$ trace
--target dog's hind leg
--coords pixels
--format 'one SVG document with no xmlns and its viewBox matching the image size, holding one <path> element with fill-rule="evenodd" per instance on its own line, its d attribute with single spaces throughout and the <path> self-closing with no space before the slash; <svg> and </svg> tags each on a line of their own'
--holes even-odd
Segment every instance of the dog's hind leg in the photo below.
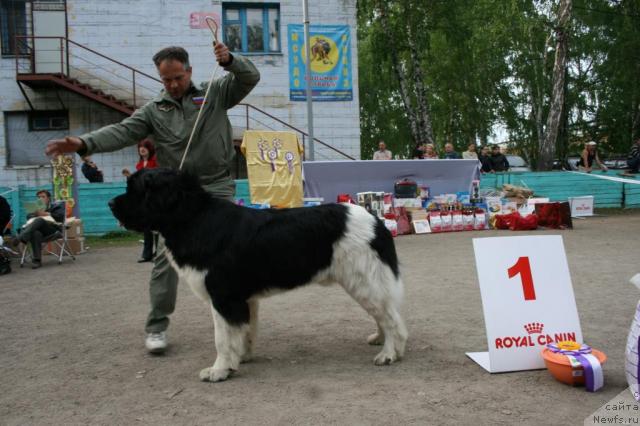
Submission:
<svg viewBox="0 0 640 426">
<path fill-rule="evenodd" d="M 378 332 L 372 335 L 367 339 L 370 344 L 383 344 L 382 350 L 374 359 L 375 365 L 387 365 L 403 358 L 408 333 L 400 312 L 403 291 L 401 280 L 393 276 L 391 271 L 376 271 L 374 266 L 374 270 L 364 274 L 354 274 L 339 280 L 345 289 L 376 321 L 378 328 Z"/>
<path fill-rule="evenodd" d="M 246 352 L 246 337 L 249 332 L 249 308 L 247 303 L 235 303 L 230 306 L 222 306 L 222 313 L 229 309 L 233 309 L 234 313 L 233 320 L 243 317 L 247 319 L 244 321 L 239 321 L 229 322 L 221 312 L 219 312 L 220 306 L 212 306 L 212 311 L 214 320 L 215 336 L 215 343 L 217 354 L 216 359 L 212 367 L 208 367 L 200 371 L 199 377 L 203 381 L 219 382 L 227 379 L 231 373 L 237 371 L 242 357 Z"/>
</svg>

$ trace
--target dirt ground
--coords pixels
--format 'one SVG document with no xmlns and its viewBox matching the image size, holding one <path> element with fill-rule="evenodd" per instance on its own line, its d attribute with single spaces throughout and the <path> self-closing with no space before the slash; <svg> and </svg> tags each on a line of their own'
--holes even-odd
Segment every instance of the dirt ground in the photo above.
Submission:
<svg viewBox="0 0 640 426">
<path fill-rule="evenodd" d="M 373 320 L 338 287 L 311 286 L 262 301 L 256 359 L 246 365 L 229 381 L 213 384 L 198 381 L 198 371 L 214 362 L 213 328 L 209 309 L 184 286 L 179 289 L 178 304 L 169 329 L 170 349 L 165 356 L 149 356 L 143 348 L 143 325 L 147 313 L 149 264 L 136 264 L 140 246 L 94 249 L 59 266 L 49 257 L 40 270 L 14 268 L 14 272 L 0 278 L 0 425 L 48 424 L 57 425 L 93 424 L 116 425 L 146 424 L 189 425 L 222 424 L 522 424 L 527 425 L 582 424 L 584 419 L 627 387 L 624 374 L 624 350 L 628 329 L 640 294 L 629 282 L 629 278 L 640 271 L 640 211 L 575 221 L 574 231 L 536 231 L 532 235 L 561 234 L 564 240 L 585 341 L 609 354 L 605 370 L 605 389 L 594 394 L 556 382 L 545 370 L 491 375 L 465 356 L 465 352 L 486 350 L 485 330 L 471 238 L 477 237 L 526 235 L 504 231 L 467 232 L 400 237 L 396 239 L 406 290 L 405 316 L 410 334 L 405 360 L 388 367 L 375 367 L 371 361 L 379 348 L 366 345 L 366 336 L 375 330 Z"/>
</svg>

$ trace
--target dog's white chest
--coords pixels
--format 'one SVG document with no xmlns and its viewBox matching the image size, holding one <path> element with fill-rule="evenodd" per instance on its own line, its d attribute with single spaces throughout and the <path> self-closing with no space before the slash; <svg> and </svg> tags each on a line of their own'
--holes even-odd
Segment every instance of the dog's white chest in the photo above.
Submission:
<svg viewBox="0 0 640 426">
<path fill-rule="evenodd" d="M 208 270 L 200 270 L 190 267 L 179 267 L 176 263 L 169 249 L 166 249 L 166 254 L 167 258 L 177 273 L 180 280 L 181 281 L 188 284 L 194 294 L 207 303 L 211 300 L 205 286 L 205 280 Z"/>
</svg>

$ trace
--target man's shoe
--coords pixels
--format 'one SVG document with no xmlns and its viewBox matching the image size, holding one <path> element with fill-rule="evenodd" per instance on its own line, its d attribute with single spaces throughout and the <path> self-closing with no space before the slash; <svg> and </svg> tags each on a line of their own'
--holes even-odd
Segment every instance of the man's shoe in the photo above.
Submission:
<svg viewBox="0 0 640 426">
<path fill-rule="evenodd" d="M 37 269 L 41 267 L 42 265 L 41 261 L 37 260 L 34 260 L 32 263 L 32 269 Z"/>
<path fill-rule="evenodd" d="M 159 354 L 164 353 L 168 346 L 167 339 L 165 331 L 157 333 L 149 333 L 145 340 L 145 345 L 148 351 L 153 354 Z"/>
<path fill-rule="evenodd" d="M 140 263 L 151 262 L 153 258 L 141 258 L 136 262 Z"/>
</svg>

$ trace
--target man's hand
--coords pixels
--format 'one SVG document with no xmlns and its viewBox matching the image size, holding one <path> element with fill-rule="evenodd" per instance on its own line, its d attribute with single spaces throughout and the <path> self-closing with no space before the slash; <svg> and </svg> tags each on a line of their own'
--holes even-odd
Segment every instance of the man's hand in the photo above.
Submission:
<svg viewBox="0 0 640 426">
<path fill-rule="evenodd" d="M 220 42 L 214 44 L 214 53 L 216 57 L 217 62 L 221 65 L 225 65 L 229 63 L 231 59 L 231 56 L 228 47 L 224 44 Z"/>
<path fill-rule="evenodd" d="M 47 145 L 44 153 L 48 156 L 56 157 L 63 154 L 68 153 L 74 153 L 81 149 L 84 145 L 83 141 L 77 137 L 68 136 L 63 139 L 58 139 L 50 140 Z"/>
</svg>

